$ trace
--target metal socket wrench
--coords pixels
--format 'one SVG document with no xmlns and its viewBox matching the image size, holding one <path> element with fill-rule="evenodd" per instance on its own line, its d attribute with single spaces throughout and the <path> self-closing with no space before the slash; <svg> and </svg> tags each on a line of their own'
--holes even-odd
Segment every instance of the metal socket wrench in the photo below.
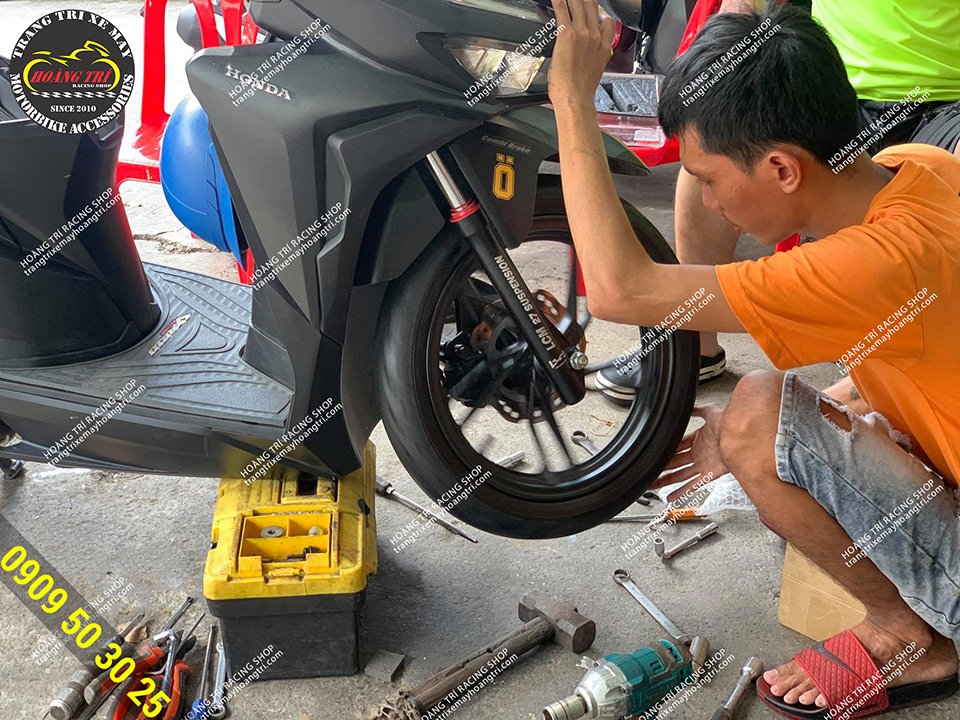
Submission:
<svg viewBox="0 0 960 720">
<path fill-rule="evenodd" d="M 718 531 L 719 525 L 715 522 L 711 522 L 694 535 L 687 538 L 668 550 L 666 550 L 662 538 L 658 537 L 654 539 L 654 549 L 656 554 L 664 561 L 672 557 Z"/>
<path fill-rule="evenodd" d="M 66 685 L 51 702 L 47 714 L 55 720 L 67 720 L 75 715 L 80 708 L 87 703 L 83 693 L 85 688 L 94 678 L 92 673 L 85 668 L 75 672 Z"/>
<path fill-rule="evenodd" d="M 749 657 L 741 669 L 741 675 L 734 689 L 725 703 L 715 711 L 710 720 L 731 720 L 736 707 L 749 687 L 760 675 L 763 671 L 763 664 L 761 660 L 755 657 Z"/>
</svg>

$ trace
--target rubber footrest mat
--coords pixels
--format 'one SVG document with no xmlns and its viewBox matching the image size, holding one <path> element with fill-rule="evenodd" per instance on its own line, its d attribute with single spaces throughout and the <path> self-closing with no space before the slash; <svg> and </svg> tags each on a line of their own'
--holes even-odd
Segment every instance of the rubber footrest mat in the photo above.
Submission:
<svg viewBox="0 0 960 720">
<path fill-rule="evenodd" d="M 161 319 L 154 331 L 138 344 L 116 355 L 88 362 L 56 367 L 1 370 L 0 375 L 5 380 L 106 399 L 112 397 L 132 380 L 146 388 L 131 401 L 129 406 L 176 411 L 211 418 L 283 427 L 292 395 L 291 390 L 246 364 L 239 355 L 245 343 L 250 320 L 252 291 L 248 286 L 170 268 L 145 264 L 144 268 L 161 311 Z"/>
</svg>

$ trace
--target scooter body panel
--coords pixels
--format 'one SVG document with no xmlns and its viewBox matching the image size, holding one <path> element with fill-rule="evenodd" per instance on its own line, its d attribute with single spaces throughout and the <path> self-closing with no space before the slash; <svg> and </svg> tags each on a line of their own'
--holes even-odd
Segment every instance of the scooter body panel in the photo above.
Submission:
<svg viewBox="0 0 960 720">
<path fill-rule="evenodd" d="M 225 370 L 265 382 L 275 416 L 258 416 L 237 402 L 229 413 L 213 407 L 184 412 L 190 403 L 134 400 L 63 460 L 66 465 L 202 476 L 238 473 L 255 456 L 322 474 L 343 475 L 359 467 L 363 445 L 380 416 L 374 379 L 374 341 L 386 285 L 400 277 L 431 242 L 448 240 L 446 210 L 421 160 L 434 149 L 442 151 L 474 192 L 506 244 L 514 247 L 529 229 L 541 163 L 557 156 L 557 134 L 552 112 L 544 107 L 481 103 L 468 108 L 462 93 L 391 72 L 367 60 L 320 45 L 298 59 L 268 84 L 255 85 L 249 78 L 277 48 L 277 42 L 260 45 L 211 49 L 198 54 L 187 66 L 191 88 L 210 119 L 211 133 L 234 203 L 239 225 L 260 269 L 245 305 L 232 320 L 248 325 L 243 338 L 232 337 Z M 14 377 L 0 372 L 0 418 L 25 438 L 2 454 L 43 460 L 47 447 L 102 405 L 103 396 L 77 386 L 85 373 L 67 369 L 73 381 L 46 382 L 31 374 Z M 646 170 L 627 149 L 607 137 L 612 167 L 640 174 Z M 169 313 L 137 349 L 153 347 L 174 317 Z M 201 318 L 215 313 L 214 303 L 202 304 Z"/>
<path fill-rule="evenodd" d="M 0 227 L 0 367 L 39 367 L 88 360 L 124 350 L 140 340 L 157 321 L 158 311 L 151 298 L 122 204 L 113 192 L 112 185 L 123 127 L 121 118 L 92 133 L 77 135 L 55 134 L 26 118 L 10 96 L 6 59 L 0 60 L 0 150 Z"/>
</svg>

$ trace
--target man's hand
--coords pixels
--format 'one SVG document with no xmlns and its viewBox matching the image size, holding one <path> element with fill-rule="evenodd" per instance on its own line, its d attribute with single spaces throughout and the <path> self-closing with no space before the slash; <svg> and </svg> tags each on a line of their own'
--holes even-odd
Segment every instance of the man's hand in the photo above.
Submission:
<svg viewBox="0 0 960 720">
<path fill-rule="evenodd" d="M 662 487 L 686 480 L 686 484 L 672 493 L 667 499 L 672 502 L 686 493 L 726 474 L 728 470 L 722 460 L 720 450 L 720 423 L 724 410 L 715 404 L 694 407 L 693 416 L 704 418 L 704 425 L 686 435 L 680 443 L 673 458 L 668 462 L 663 475 L 655 481 L 653 487 Z"/>
<path fill-rule="evenodd" d="M 587 102 L 592 109 L 595 91 L 600 82 L 605 68 L 613 54 L 612 45 L 616 30 L 616 22 L 605 14 L 602 20 L 597 0 L 552 0 L 556 18 L 558 32 L 549 72 L 549 96 L 554 105 L 575 105 Z"/>
</svg>

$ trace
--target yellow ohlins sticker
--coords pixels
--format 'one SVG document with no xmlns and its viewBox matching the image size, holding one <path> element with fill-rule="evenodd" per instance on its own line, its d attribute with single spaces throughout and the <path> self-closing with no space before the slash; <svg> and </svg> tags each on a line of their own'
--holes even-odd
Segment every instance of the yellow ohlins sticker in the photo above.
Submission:
<svg viewBox="0 0 960 720">
<path fill-rule="evenodd" d="M 494 169 L 493 184 L 493 193 L 496 198 L 503 200 L 509 200 L 513 198 L 515 194 L 515 171 L 514 167 L 515 157 L 499 153 L 498 152 L 497 157 L 498 162 Z"/>
</svg>

